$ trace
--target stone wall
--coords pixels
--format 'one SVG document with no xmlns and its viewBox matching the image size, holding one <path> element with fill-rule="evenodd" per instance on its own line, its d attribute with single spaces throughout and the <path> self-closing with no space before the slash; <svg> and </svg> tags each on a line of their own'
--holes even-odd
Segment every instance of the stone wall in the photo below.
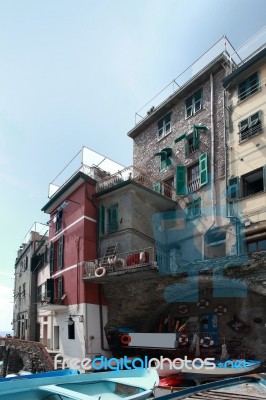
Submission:
<svg viewBox="0 0 266 400">
<path fill-rule="evenodd" d="M 41 343 L 28 341 L 17 339 L 12 339 L 0 338 L 0 354 L 3 358 L 3 363 L 2 374 L 5 375 L 11 373 L 17 373 L 23 369 L 33 373 L 49 371 L 53 370 L 53 361 L 49 354 Z"/>
</svg>

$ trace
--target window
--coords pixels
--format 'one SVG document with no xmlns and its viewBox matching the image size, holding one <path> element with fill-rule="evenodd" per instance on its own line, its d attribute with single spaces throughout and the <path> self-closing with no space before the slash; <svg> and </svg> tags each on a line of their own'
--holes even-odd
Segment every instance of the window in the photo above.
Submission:
<svg viewBox="0 0 266 400">
<path fill-rule="evenodd" d="M 189 203 L 186 208 L 186 216 L 187 220 L 190 220 L 199 217 L 201 214 L 201 198 L 198 198 Z"/>
<path fill-rule="evenodd" d="M 171 112 L 164 116 L 158 123 L 158 139 L 160 139 L 166 135 L 171 132 L 171 114 L 172 114 Z"/>
<path fill-rule="evenodd" d="M 247 174 L 242 176 L 241 180 L 242 188 L 242 197 L 246 197 L 263 191 L 264 190 L 265 180 L 264 182 L 265 174 L 265 168 L 260 168 Z"/>
<path fill-rule="evenodd" d="M 25 298 L 26 294 L 26 283 L 23 283 L 21 297 L 24 298 Z"/>
<path fill-rule="evenodd" d="M 68 339 L 75 339 L 75 323 L 74 321 L 70 321 L 73 323 L 70 325 L 68 325 Z"/>
<path fill-rule="evenodd" d="M 114 233 L 118 231 L 118 206 L 117 204 L 112 206 L 107 210 L 108 216 L 108 234 Z"/>
<path fill-rule="evenodd" d="M 207 153 L 203 153 L 200 157 L 198 162 L 187 168 L 184 166 L 176 166 L 176 194 L 180 195 L 184 195 L 195 191 L 204 185 L 208 184 L 207 160 Z"/>
<path fill-rule="evenodd" d="M 266 250 L 266 237 L 262 237 L 264 238 L 258 238 L 257 240 L 247 241 L 246 246 L 248 254 L 249 253 L 253 252 L 262 251 Z"/>
<path fill-rule="evenodd" d="M 55 231 L 58 232 L 62 229 L 62 217 L 63 211 L 61 210 L 57 212 L 56 216 Z"/>
<path fill-rule="evenodd" d="M 259 111 L 254 114 L 243 120 L 239 123 L 239 141 L 242 141 L 262 131 L 261 112 Z"/>
<path fill-rule="evenodd" d="M 57 242 L 51 242 L 50 247 L 50 273 L 52 273 L 63 268 L 64 260 L 64 236 L 61 236 Z"/>
<path fill-rule="evenodd" d="M 188 118 L 192 116 L 202 109 L 202 89 L 200 89 L 187 99 L 185 105 L 186 103 L 186 118 Z"/>
<path fill-rule="evenodd" d="M 173 192 L 174 186 L 174 177 L 171 177 L 164 181 L 162 187 L 163 185 L 163 195 L 167 197 L 172 198 L 172 194 L 174 191 Z"/>
<path fill-rule="evenodd" d="M 185 156 L 187 156 L 190 154 L 195 152 L 199 147 L 198 132 L 197 130 L 193 130 L 193 133 L 186 135 L 185 148 Z"/>
<path fill-rule="evenodd" d="M 164 172 L 165 171 L 170 167 L 172 166 L 172 149 L 170 148 L 164 148 L 163 150 L 155 154 L 154 156 L 160 156 L 160 172 Z"/>
<path fill-rule="evenodd" d="M 239 84 L 238 91 L 238 100 L 241 101 L 248 97 L 259 90 L 259 80 L 258 73 L 255 73 L 252 75 L 244 81 Z"/>
</svg>

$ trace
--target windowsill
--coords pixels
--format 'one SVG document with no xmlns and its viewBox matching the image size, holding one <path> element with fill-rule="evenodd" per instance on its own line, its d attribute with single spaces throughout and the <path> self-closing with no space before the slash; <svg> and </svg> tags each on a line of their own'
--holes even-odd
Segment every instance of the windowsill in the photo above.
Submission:
<svg viewBox="0 0 266 400">
<path fill-rule="evenodd" d="M 188 120 L 192 118 L 196 115 L 203 111 L 204 109 L 205 108 L 201 108 L 201 109 L 197 111 L 190 116 L 189 117 L 185 117 L 185 120 Z"/>
<path fill-rule="evenodd" d="M 161 141 L 172 133 L 172 130 L 169 130 L 171 131 L 159 138 L 157 136 L 157 142 L 160 142 Z"/>
<path fill-rule="evenodd" d="M 249 95 L 243 99 L 241 100 L 238 99 L 237 104 L 237 105 L 241 104 L 255 95 L 259 92 L 263 90 L 262 89 L 261 86 L 259 86 L 257 91 Z"/>
<path fill-rule="evenodd" d="M 242 201 L 240 200 L 245 200 L 259 195 L 264 194 L 265 194 L 265 191 L 263 190 L 261 191 L 250 195 L 244 196 L 246 197 L 242 197 L 238 200 Z"/>
</svg>

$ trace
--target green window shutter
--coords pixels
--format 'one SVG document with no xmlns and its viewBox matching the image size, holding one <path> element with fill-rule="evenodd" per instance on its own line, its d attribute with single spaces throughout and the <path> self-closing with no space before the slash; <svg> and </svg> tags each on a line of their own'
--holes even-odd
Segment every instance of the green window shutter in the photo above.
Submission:
<svg viewBox="0 0 266 400">
<path fill-rule="evenodd" d="M 185 157 L 188 157 L 189 153 L 189 146 L 187 138 L 184 143 L 185 153 Z"/>
<path fill-rule="evenodd" d="M 51 299 L 51 303 L 53 303 L 54 299 L 54 279 L 47 279 L 46 284 L 46 293 L 47 297 L 50 297 Z"/>
<path fill-rule="evenodd" d="M 175 139 L 174 143 L 176 143 L 184 139 L 185 137 L 186 139 L 186 134 L 182 134 L 182 135 Z"/>
<path fill-rule="evenodd" d="M 61 236 L 58 242 L 58 246 L 57 259 L 57 263 L 58 269 L 62 269 L 63 267 L 63 254 L 64 240 L 64 236 Z"/>
<path fill-rule="evenodd" d="M 266 193 L 266 165 L 264 165 L 263 170 L 263 176 L 264 190 Z"/>
<path fill-rule="evenodd" d="M 160 172 L 162 172 L 166 170 L 167 168 L 167 159 L 161 159 L 160 166 Z"/>
<path fill-rule="evenodd" d="M 153 190 L 158 193 L 161 193 L 161 186 L 160 182 L 156 182 L 158 183 L 154 183 L 153 186 Z"/>
<path fill-rule="evenodd" d="M 197 130 L 194 126 L 193 135 L 193 146 L 195 150 L 199 148 L 199 135 L 198 128 Z"/>
<path fill-rule="evenodd" d="M 234 201 L 239 199 L 239 179 L 238 177 L 234 177 L 234 178 L 229 179 L 228 184 L 228 191 L 227 189 L 228 195 L 228 200 L 230 201 Z"/>
<path fill-rule="evenodd" d="M 176 194 L 181 195 L 183 195 L 187 193 L 186 184 L 186 167 L 184 166 L 177 166 L 176 169 Z"/>
<path fill-rule="evenodd" d="M 99 231 L 101 235 L 104 235 L 105 233 L 105 207 L 101 204 L 99 208 Z"/>
<path fill-rule="evenodd" d="M 63 276 L 60 276 L 58 279 L 58 299 L 61 299 L 63 295 Z"/>
<path fill-rule="evenodd" d="M 202 153 L 199 159 L 199 164 L 200 182 L 200 187 L 207 184 L 208 182 L 208 172 L 207 168 L 208 168 L 207 158 L 207 153 Z"/>
<path fill-rule="evenodd" d="M 112 206 L 111 206 L 108 211 L 109 223 L 109 233 L 113 233 L 118 231 L 118 206 L 116 205 Z"/>
<path fill-rule="evenodd" d="M 50 273 L 53 273 L 54 271 L 54 244 L 52 241 L 50 244 L 50 253 L 49 257 L 50 269 Z"/>
</svg>

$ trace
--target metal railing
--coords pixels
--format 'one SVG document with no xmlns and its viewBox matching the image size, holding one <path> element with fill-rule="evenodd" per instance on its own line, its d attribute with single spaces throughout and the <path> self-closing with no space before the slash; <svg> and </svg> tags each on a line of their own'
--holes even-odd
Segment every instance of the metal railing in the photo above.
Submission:
<svg viewBox="0 0 266 400">
<path fill-rule="evenodd" d="M 195 180 L 188 181 L 188 193 L 194 192 L 195 191 L 200 188 L 200 178 L 199 176 L 194 179 Z"/>
<path fill-rule="evenodd" d="M 262 123 L 257 124 L 257 125 L 242 132 L 239 132 L 239 142 L 240 142 L 251 137 L 256 134 L 260 132 L 262 132 Z"/>
<path fill-rule="evenodd" d="M 132 181 L 163 195 L 171 199 L 175 199 L 175 188 L 166 184 L 162 181 L 158 182 L 158 179 L 145 173 L 138 168 L 133 166 L 130 166 L 112 175 L 108 176 L 100 181 L 96 185 L 96 192 L 101 192 L 117 186 L 123 182 Z"/>
<path fill-rule="evenodd" d="M 137 249 L 135 250 L 117 254 L 113 256 L 107 257 L 103 257 L 95 259 L 89 261 L 85 261 L 82 263 L 83 273 L 83 278 L 98 277 L 114 273 L 123 273 L 129 270 L 137 268 L 142 268 L 147 266 L 156 267 L 155 247 L 150 247 L 142 249 Z"/>
</svg>

